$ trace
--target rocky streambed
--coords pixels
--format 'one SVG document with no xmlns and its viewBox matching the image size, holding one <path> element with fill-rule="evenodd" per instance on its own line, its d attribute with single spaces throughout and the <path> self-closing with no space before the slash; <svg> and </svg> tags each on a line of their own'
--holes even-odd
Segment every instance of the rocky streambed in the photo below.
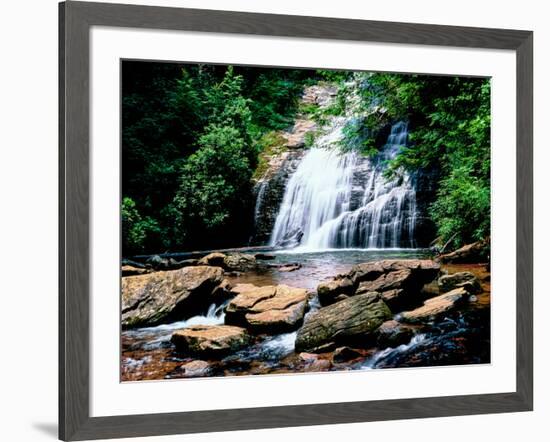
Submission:
<svg viewBox="0 0 550 442">
<path fill-rule="evenodd" d="M 490 363 L 490 276 L 485 264 L 455 264 L 426 258 L 426 251 L 405 252 L 341 251 L 322 255 L 213 253 L 193 262 L 172 263 L 172 270 L 156 270 L 171 267 L 156 258 L 157 266 L 126 263 L 122 281 L 122 299 L 121 380 L 126 381 L 214 376 L 268 374 L 321 371 Z"/>
</svg>

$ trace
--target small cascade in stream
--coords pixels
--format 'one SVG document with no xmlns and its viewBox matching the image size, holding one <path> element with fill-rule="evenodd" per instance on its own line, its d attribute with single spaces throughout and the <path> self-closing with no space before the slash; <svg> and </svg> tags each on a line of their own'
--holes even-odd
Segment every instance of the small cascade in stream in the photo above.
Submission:
<svg viewBox="0 0 550 442">
<path fill-rule="evenodd" d="M 206 314 L 194 316 L 188 319 L 176 322 L 150 327 L 146 327 L 128 330 L 123 331 L 124 335 L 138 341 L 144 341 L 143 348 L 151 350 L 160 347 L 169 343 L 172 333 L 177 330 L 198 325 L 220 325 L 224 323 L 226 302 L 220 305 L 211 304 Z"/>
<path fill-rule="evenodd" d="M 413 177 L 406 173 L 397 178 L 388 180 L 384 175 L 386 162 L 394 158 L 407 141 L 407 122 L 397 122 L 392 127 L 386 143 L 376 156 L 369 158 L 354 150 L 345 152 L 334 146 L 342 137 L 342 129 L 353 116 L 348 115 L 332 118 L 324 135 L 319 137 L 303 158 L 288 182 L 272 233 L 270 242 L 272 246 L 299 246 L 307 250 L 319 250 L 331 248 L 415 248 L 415 227 L 417 215 L 416 194 Z"/>
</svg>

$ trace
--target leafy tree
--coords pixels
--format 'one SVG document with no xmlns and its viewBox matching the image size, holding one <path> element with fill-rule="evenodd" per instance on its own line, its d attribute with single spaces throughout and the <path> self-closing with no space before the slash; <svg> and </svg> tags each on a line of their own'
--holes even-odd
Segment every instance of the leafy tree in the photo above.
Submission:
<svg viewBox="0 0 550 442">
<path fill-rule="evenodd" d="M 251 177 L 257 162 L 257 152 L 253 145 L 250 133 L 251 117 L 248 100 L 241 95 L 242 77 L 234 73 L 233 69 L 229 68 L 220 84 L 206 92 L 213 109 L 210 123 L 200 137 L 198 143 L 199 149 L 188 158 L 181 170 L 180 186 L 172 205 L 179 231 L 173 232 L 180 243 L 193 244 L 204 244 L 214 237 L 220 243 L 230 243 L 242 239 L 243 228 L 247 223 L 242 221 L 247 218 L 251 194 Z"/>
<path fill-rule="evenodd" d="M 135 203 L 131 198 L 125 197 L 122 201 L 121 211 L 122 227 L 122 242 L 123 254 L 136 253 L 143 252 L 149 241 L 160 233 L 158 223 L 150 217 L 142 217 L 136 207 Z"/>
</svg>

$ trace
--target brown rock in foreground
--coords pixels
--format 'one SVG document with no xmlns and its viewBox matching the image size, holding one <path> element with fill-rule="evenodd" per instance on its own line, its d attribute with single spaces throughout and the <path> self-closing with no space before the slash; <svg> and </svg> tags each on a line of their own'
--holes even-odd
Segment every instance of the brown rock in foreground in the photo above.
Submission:
<svg viewBox="0 0 550 442">
<path fill-rule="evenodd" d="M 203 257 L 198 261 L 198 265 L 203 265 L 214 266 L 223 267 L 226 256 L 225 254 L 218 252 L 213 252 Z"/>
<path fill-rule="evenodd" d="M 295 346 L 297 352 L 317 352 L 330 350 L 338 346 L 353 343 L 360 345 L 367 343 L 377 328 L 385 321 L 392 317 L 391 311 L 379 296 L 371 294 L 364 294 L 348 298 L 314 312 L 308 317 L 303 326 L 298 332 Z"/>
<path fill-rule="evenodd" d="M 220 267 L 197 266 L 171 271 L 164 271 L 143 275 L 127 277 L 122 279 L 122 315 L 121 322 L 123 328 L 156 325 L 165 322 L 186 319 L 208 307 L 212 301 L 211 294 L 215 287 L 221 283 L 223 276 L 223 271 Z"/>
<path fill-rule="evenodd" d="M 412 260 L 387 260 L 357 264 L 346 274 L 338 276 L 331 281 L 326 281 L 320 284 L 317 289 L 321 305 L 325 306 L 333 303 L 345 296 L 359 295 L 371 292 L 378 292 L 392 310 L 399 311 L 412 305 L 418 305 L 422 300 L 420 293 L 423 286 L 432 281 L 438 276 L 440 269 L 440 264 L 432 260 L 410 259 Z"/>
<path fill-rule="evenodd" d="M 476 263 L 487 262 L 489 259 L 490 239 L 485 240 L 466 245 L 452 252 L 440 255 L 438 258 L 442 263 Z"/>
<path fill-rule="evenodd" d="M 468 299 L 469 293 L 465 288 L 461 287 L 439 296 L 427 300 L 424 305 L 414 310 L 402 313 L 402 320 L 408 322 L 427 322 L 435 319 L 440 316 L 449 312 L 459 306 Z"/>
<path fill-rule="evenodd" d="M 307 290 L 284 285 L 259 287 L 249 284 L 238 284 L 231 291 L 238 294 L 227 305 L 225 322 L 229 324 L 244 326 L 255 332 L 275 333 L 292 330 L 298 327 L 302 322 L 307 305 Z"/>
<path fill-rule="evenodd" d="M 185 364 L 180 367 L 180 370 L 182 370 L 185 377 L 200 377 L 209 375 L 211 371 L 211 368 L 209 363 L 205 361 L 201 360 L 195 360 Z"/>
<path fill-rule="evenodd" d="M 241 253 L 233 253 L 226 256 L 223 260 L 223 265 L 224 269 L 231 271 L 240 271 L 242 272 L 255 269 L 257 266 L 256 258 L 253 255 Z"/>
<path fill-rule="evenodd" d="M 330 305 L 335 302 L 338 297 L 342 295 L 349 296 L 354 293 L 354 285 L 351 279 L 346 277 L 336 279 L 323 282 L 317 287 L 317 291 L 319 299 L 320 304 L 324 306 Z"/>
<path fill-rule="evenodd" d="M 371 262 L 359 264 L 353 267 L 349 274 L 349 276 L 356 285 L 363 281 L 374 281 L 383 274 L 403 270 L 409 270 L 423 281 L 430 282 L 439 274 L 440 264 L 433 260 L 425 259 L 412 259 L 408 260 L 384 260 L 375 262 Z"/>
<path fill-rule="evenodd" d="M 276 309 L 268 310 L 257 313 L 249 313 L 245 315 L 245 317 L 248 327 L 252 330 L 258 332 L 268 332 L 272 333 L 288 331 L 297 328 L 303 319 L 306 308 L 306 301 L 302 301 L 292 305 L 285 309 L 281 310 Z"/>
<path fill-rule="evenodd" d="M 456 288 L 463 287 L 467 290 L 472 294 L 480 293 L 482 289 L 479 281 L 473 273 L 467 271 L 444 275 L 438 279 L 438 285 L 441 291 L 446 292 Z"/>
<path fill-rule="evenodd" d="M 408 343 L 414 335 L 414 330 L 410 325 L 406 325 L 394 320 L 389 320 L 382 324 L 377 331 L 377 343 L 380 348 L 391 347 L 396 347 L 400 345 Z"/>
<path fill-rule="evenodd" d="M 182 353 L 203 356 L 220 357 L 237 351 L 245 347 L 250 344 L 251 339 L 245 329 L 238 327 L 225 325 L 203 326 L 199 325 L 180 330 L 173 333 L 171 340 L 176 347 L 177 351 Z"/>
</svg>

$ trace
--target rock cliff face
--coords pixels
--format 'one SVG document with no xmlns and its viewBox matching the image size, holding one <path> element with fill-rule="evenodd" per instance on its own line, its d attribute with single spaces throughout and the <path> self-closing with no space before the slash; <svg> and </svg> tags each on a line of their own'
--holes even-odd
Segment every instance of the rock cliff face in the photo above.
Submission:
<svg viewBox="0 0 550 442">
<path fill-rule="evenodd" d="M 265 174 L 256 184 L 254 188 L 254 192 L 256 196 L 255 219 L 255 227 L 252 242 L 253 245 L 262 245 L 268 243 L 284 194 L 289 177 L 294 173 L 301 159 L 305 153 L 304 148 L 299 148 L 282 152 L 270 160 L 269 167 Z"/>
<path fill-rule="evenodd" d="M 436 236 L 436 229 L 433 221 L 429 218 L 428 213 L 429 206 L 435 201 L 440 175 L 438 169 L 419 169 L 412 176 L 414 186 L 416 190 L 416 205 L 417 215 L 415 219 L 415 240 L 419 247 L 428 247 Z"/>
</svg>

